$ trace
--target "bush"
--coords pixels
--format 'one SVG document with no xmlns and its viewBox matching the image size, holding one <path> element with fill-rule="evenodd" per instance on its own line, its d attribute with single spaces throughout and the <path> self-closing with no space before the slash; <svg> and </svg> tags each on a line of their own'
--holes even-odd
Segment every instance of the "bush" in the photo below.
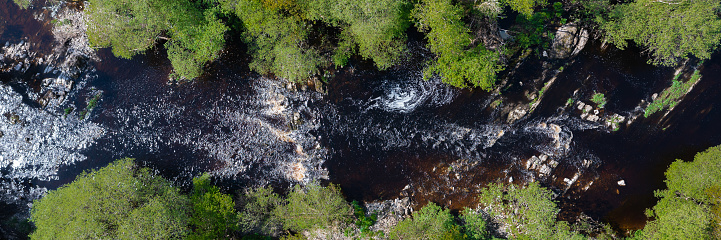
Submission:
<svg viewBox="0 0 721 240">
<path fill-rule="evenodd" d="M 591 101 L 595 103 L 596 103 L 599 108 L 604 108 L 605 104 L 606 106 L 607 101 L 604 94 L 602 93 L 594 93 L 592 96 Z"/>
<path fill-rule="evenodd" d="M 648 117 L 654 113 L 661 111 L 667 108 L 671 108 L 675 107 L 681 99 L 681 98 L 685 96 L 689 90 L 701 77 L 701 76 L 698 70 L 696 70 L 688 81 L 684 82 L 677 81 L 678 75 L 672 81 L 672 85 L 668 88 L 663 90 L 656 99 L 647 106 L 644 112 L 644 117 Z"/>
<path fill-rule="evenodd" d="M 216 11 L 212 9 L 205 9 L 199 4 L 186 0 L 171 1 L 155 0 L 90 0 L 85 11 L 88 16 L 88 23 L 87 34 L 91 45 L 95 47 L 112 47 L 112 52 L 117 56 L 123 58 L 130 58 L 135 55 L 151 48 L 161 39 L 167 40 L 168 57 L 174 67 L 175 77 L 191 79 L 201 76 L 203 64 L 216 59 L 223 48 L 225 43 L 224 34 L 228 29 L 216 16 Z"/>
</svg>

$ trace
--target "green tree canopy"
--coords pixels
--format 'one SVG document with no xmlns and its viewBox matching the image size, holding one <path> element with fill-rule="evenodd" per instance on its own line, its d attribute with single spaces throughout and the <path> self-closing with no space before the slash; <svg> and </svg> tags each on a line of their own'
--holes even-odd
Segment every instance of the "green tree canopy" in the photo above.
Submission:
<svg viewBox="0 0 721 240">
<path fill-rule="evenodd" d="M 199 3 L 185 0 L 90 0 L 86 8 L 89 22 L 87 32 L 91 44 L 95 47 L 111 47 L 114 54 L 119 57 L 129 58 L 154 46 L 160 38 L 167 40 L 168 56 L 174 68 L 176 76 L 190 79 L 200 76 L 203 64 L 215 60 L 225 44 L 224 35 L 228 28 L 217 18 L 215 9 L 203 9 Z"/>
<path fill-rule="evenodd" d="M 418 21 L 415 25 L 421 30 L 427 32 L 428 44 L 430 51 L 436 54 L 436 58 L 425 71 L 424 77 L 429 78 L 435 74 L 440 75 L 442 81 L 450 85 L 461 88 L 470 87 L 479 87 L 485 90 L 491 90 L 494 86 L 496 79 L 496 75 L 502 68 L 499 64 L 499 53 L 488 50 L 482 45 L 471 46 L 472 36 L 468 28 L 462 20 L 464 11 L 461 6 L 453 5 L 451 0 L 422 0 L 414 10 L 413 15 Z"/>
<path fill-rule="evenodd" d="M 360 55 L 367 59 L 372 59 L 381 70 L 386 69 L 394 65 L 404 52 L 406 36 L 405 31 L 410 24 L 408 17 L 411 5 L 407 0 L 306 0 L 307 17 L 311 20 L 323 22 L 331 26 L 342 28 L 339 46 L 336 50 L 335 57 L 337 65 L 344 65 L 350 55 L 354 53 L 356 46 Z"/>
<path fill-rule="evenodd" d="M 492 184 L 482 190 L 479 196 L 479 200 L 481 204 L 488 213 L 493 216 L 499 216 L 501 220 L 508 228 L 509 237 L 521 239 L 554 239 L 554 236 L 571 236 L 575 234 L 569 233 L 566 222 L 561 222 L 558 228 L 556 225 L 556 214 L 560 211 L 552 200 L 553 195 L 551 191 L 542 187 L 535 182 L 531 182 L 528 186 L 521 188 L 514 185 Z"/>
<path fill-rule="evenodd" d="M 655 192 L 656 196 L 661 198 L 657 204 L 646 214 L 655 219 L 647 224 L 639 235 L 643 239 L 706 239 L 721 238 L 720 218 L 718 205 L 721 201 L 721 146 L 716 146 L 696 155 L 693 162 L 686 162 L 679 160 L 674 161 L 666 172 L 666 184 L 668 189 Z"/>
<path fill-rule="evenodd" d="M 318 68 L 323 66 L 324 62 L 318 51 L 309 44 L 308 39 L 311 25 L 304 20 L 304 14 L 294 1 L 227 0 L 222 1 L 223 9 L 234 13 L 242 22 L 244 29 L 242 37 L 244 41 L 248 45 L 249 51 L 253 58 L 250 68 L 263 74 L 272 74 L 293 81 L 298 81 L 306 79 L 312 75 L 318 73 Z"/>
<path fill-rule="evenodd" d="M 193 192 L 190 198 L 193 208 L 193 213 L 190 222 L 194 229 L 193 233 L 187 238 L 192 239 L 218 239 L 227 238 L 232 231 L 237 230 L 237 224 L 238 220 L 237 215 L 234 209 L 235 205 L 230 195 L 221 193 L 218 187 L 211 185 L 209 174 L 206 173 L 201 176 L 193 179 Z"/>
<path fill-rule="evenodd" d="M 287 202 L 274 210 L 274 215 L 283 221 L 284 227 L 292 230 L 297 231 L 332 225 L 333 223 L 342 222 L 348 222 L 351 220 L 353 211 L 350 205 L 344 199 L 342 194 L 337 186 L 331 184 L 329 187 L 323 187 L 316 185 L 309 185 L 302 189 L 298 184 L 287 196 Z"/>
<path fill-rule="evenodd" d="M 29 236 L 33 239 L 154 239 L 181 238 L 188 234 L 188 221 L 190 217 L 189 200 L 166 180 L 151 173 L 150 169 L 137 167 L 132 160 L 125 158 L 96 171 L 82 173 L 71 183 L 49 192 L 46 196 L 34 202 L 31 212 L 31 220 L 38 229 Z"/>
<path fill-rule="evenodd" d="M 678 60 L 693 56 L 703 59 L 709 59 L 711 54 L 718 46 L 721 39 L 721 20 L 718 16 L 719 6 L 719 0 L 682 0 L 672 1 L 638 0 L 630 3 L 617 5 L 609 14 L 610 20 L 600 20 L 602 29 L 606 31 L 607 39 L 621 49 L 626 48 L 628 39 L 649 50 L 653 58 L 648 62 L 668 66 L 674 65 Z"/>
<path fill-rule="evenodd" d="M 390 239 L 425 239 L 429 240 L 442 239 L 464 239 L 465 237 L 460 231 L 459 226 L 455 223 L 454 218 L 448 209 L 445 210 L 441 207 L 431 202 L 419 210 L 413 213 L 411 218 L 407 218 L 400 222 L 390 231 Z"/>
<path fill-rule="evenodd" d="M 280 218 L 276 215 L 272 214 L 275 208 L 283 204 L 284 200 L 269 187 L 257 188 L 240 195 L 237 207 L 239 209 L 239 222 L 238 224 L 242 232 L 248 234 L 253 233 L 265 235 L 272 235 L 282 229 L 282 223 Z"/>
<path fill-rule="evenodd" d="M 546 0 L 501 0 L 503 1 L 499 1 L 504 5 L 508 6 L 515 11 L 518 12 L 527 17 L 530 17 L 533 13 L 535 7 L 538 6 L 542 6 L 546 4 L 547 4 Z"/>
</svg>

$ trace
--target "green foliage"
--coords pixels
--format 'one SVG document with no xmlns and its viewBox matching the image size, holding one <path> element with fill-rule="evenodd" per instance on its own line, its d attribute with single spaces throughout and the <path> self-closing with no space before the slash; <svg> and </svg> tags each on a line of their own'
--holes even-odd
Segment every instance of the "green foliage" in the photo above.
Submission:
<svg viewBox="0 0 721 240">
<path fill-rule="evenodd" d="M 281 218 L 278 217 L 272 214 L 273 210 L 284 203 L 284 200 L 270 188 L 266 187 L 267 188 L 258 188 L 247 192 L 239 197 L 237 208 L 239 209 L 239 220 L 238 224 L 242 233 L 257 233 L 265 235 L 270 235 L 279 231 L 282 227 Z"/>
<path fill-rule="evenodd" d="M 308 18 L 314 21 L 321 21 L 342 29 L 339 45 L 333 57 L 336 64 L 343 65 L 348 56 L 355 50 L 365 59 L 372 59 L 379 69 L 383 70 L 394 65 L 405 51 L 405 31 L 410 24 L 408 17 L 410 5 L 407 0 L 307 0 Z"/>
<path fill-rule="evenodd" d="M 369 216 L 366 215 L 365 211 L 361 205 L 356 201 L 352 201 L 351 204 L 353 208 L 353 213 L 356 218 L 356 222 L 355 223 L 358 228 L 361 232 L 363 234 L 367 234 L 371 232 L 370 227 L 376 222 L 377 218 L 377 214 L 372 214 Z"/>
<path fill-rule="evenodd" d="M 217 58 L 224 45 L 224 33 L 228 29 L 216 16 L 216 11 L 211 9 L 205 10 L 200 8 L 199 4 L 186 0 L 173 1 L 155 0 L 90 0 L 85 10 L 88 15 L 88 27 L 87 32 L 90 43 L 95 47 L 111 47 L 115 55 L 124 58 L 129 58 L 154 46 L 158 39 L 168 39 L 166 46 L 168 50 L 168 57 L 173 65 L 175 72 L 174 76 L 191 79 L 197 77 L 201 74 L 202 65 Z"/>
<path fill-rule="evenodd" d="M 193 192 L 190 198 L 193 209 L 193 213 L 190 222 L 194 230 L 188 239 L 217 239 L 224 238 L 233 231 L 237 230 L 237 216 L 234 209 L 235 205 L 230 195 L 221 193 L 218 187 L 211 185 L 210 180 L 210 175 L 206 173 L 201 176 L 193 179 Z"/>
<path fill-rule="evenodd" d="M 688 81 L 684 82 L 677 81 L 678 76 L 672 81 L 672 85 L 668 88 L 661 92 L 658 97 L 652 101 L 646 108 L 644 112 L 644 116 L 647 117 L 651 115 L 656 112 L 661 111 L 667 108 L 672 108 L 686 95 L 689 90 L 701 77 L 701 76 L 698 70 L 696 70 Z"/>
<path fill-rule="evenodd" d="M 650 222 L 644 227 L 643 234 L 643 239 L 709 239 L 710 233 L 709 234 L 710 219 L 708 206 L 695 204 L 693 201 L 684 200 L 672 195 L 666 195 L 674 193 L 666 192 L 661 192 L 656 196 L 663 197 L 653 209 L 653 213 L 648 217 L 653 217 L 656 219 Z"/>
<path fill-rule="evenodd" d="M 719 199 L 712 199 L 708 197 L 706 190 L 715 187 L 721 187 L 721 146 L 717 146 L 708 149 L 696 155 L 693 162 L 684 162 L 680 160 L 674 161 L 665 173 L 667 180 L 665 181 L 669 191 L 680 192 L 683 196 L 693 198 L 695 201 L 710 204 Z"/>
<path fill-rule="evenodd" d="M 297 9 L 297 5 L 290 1 L 285 2 L 250 0 L 227 0 L 223 2 L 223 9 L 234 13 L 242 21 L 244 30 L 242 37 L 246 43 L 253 58 L 250 64 L 251 69 L 264 74 L 272 73 L 279 77 L 294 81 L 300 81 L 308 78 L 312 75 L 318 73 L 318 68 L 323 66 L 323 60 L 316 49 L 308 47 L 308 37 L 311 25 L 304 21 L 302 14 Z"/>
<path fill-rule="evenodd" d="M 606 31 L 607 39 L 621 49 L 627 47 L 627 41 L 631 40 L 650 51 L 652 58 L 649 62 L 666 66 L 674 65 L 678 60 L 692 56 L 702 59 L 708 59 L 713 51 L 718 47 L 721 36 L 721 20 L 717 15 L 719 8 L 719 0 L 682 0 L 671 2 L 648 0 L 638 0 L 625 4 L 618 4 L 609 14 L 609 20 L 599 19 L 602 29 Z"/>
<path fill-rule="evenodd" d="M 443 210 L 443 208 L 433 203 L 428 203 L 427 205 L 412 214 L 412 218 L 405 219 L 397 224 L 390 232 L 390 239 L 462 239 L 463 235 L 460 231 L 460 227 L 455 224 L 453 215 L 451 214 L 449 210 Z"/>
<path fill-rule="evenodd" d="M 662 199 L 646 214 L 655 219 L 647 224 L 642 231 L 638 233 L 640 239 L 708 239 L 717 238 L 720 230 L 718 224 L 719 216 L 718 207 L 721 185 L 721 146 L 716 146 L 697 154 L 693 162 L 684 162 L 677 159 L 666 172 L 666 184 L 669 189 L 658 191 L 654 194 Z"/>
<path fill-rule="evenodd" d="M 595 103 L 596 103 L 599 108 L 604 108 L 605 104 L 606 106 L 607 101 L 604 94 L 602 93 L 595 93 L 595 91 L 590 100 Z"/>
<path fill-rule="evenodd" d="M 79 117 L 80 119 L 84 119 L 87 115 L 90 112 L 96 107 L 102 95 L 99 93 L 93 96 L 93 97 L 88 103 L 85 109 L 83 110 L 79 113 Z M 66 109 L 66 114 L 73 110 L 71 109 Z"/>
<path fill-rule="evenodd" d="M 462 213 L 461 218 L 464 223 L 463 227 L 465 234 L 466 232 L 467 239 L 472 240 L 482 240 L 488 238 L 489 234 L 486 228 L 486 222 L 483 218 L 482 215 L 469 208 L 465 208 Z"/>
<path fill-rule="evenodd" d="M 44 198 L 34 201 L 30 219 L 38 229 L 29 236 L 33 239 L 82 239 L 93 238 L 116 239 L 137 239 L 182 238 L 188 233 L 189 200 L 166 180 L 151 173 L 149 169 L 136 167 L 132 159 L 125 158 L 117 161 L 96 171 L 82 173 L 73 182 L 48 193 Z"/>
<path fill-rule="evenodd" d="M 507 225 L 509 236 L 521 239 L 550 239 L 554 233 L 554 229 L 556 215 L 559 211 L 552 199 L 552 192 L 546 189 L 541 187 L 535 182 L 532 182 L 524 188 L 519 188 L 514 185 L 492 184 L 482 190 L 479 196 L 479 201 L 492 216 L 502 216 L 501 221 Z"/>
<path fill-rule="evenodd" d="M 571 9 L 569 12 L 573 15 L 575 19 L 580 19 L 583 23 L 588 24 L 599 22 L 602 17 L 606 14 L 612 9 L 611 5 L 608 0 L 571 0 L 569 5 Z M 594 26 L 597 24 L 593 24 Z"/>
<path fill-rule="evenodd" d="M 32 0 L 12 0 L 19 6 L 23 9 L 27 9 L 31 4 Z M 1 34 L 1 30 L 0 32 Z"/>
<path fill-rule="evenodd" d="M 429 78 L 435 74 L 440 75 L 442 81 L 450 85 L 461 88 L 472 87 L 479 87 L 487 91 L 493 89 L 496 79 L 496 75 L 502 68 L 499 64 L 499 53 L 485 49 L 483 45 L 471 46 L 471 36 L 468 28 L 462 20 L 464 11 L 461 6 L 452 4 L 451 0 L 424 0 L 417 4 L 412 15 L 418 20 L 416 26 L 422 31 L 427 32 L 428 44 L 430 51 L 436 54 L 436 58 L 425 71 L 424 78 Z"/>
<path fill-rule="evenodd" d="M 526 17 L 530 17 L 533 13 L 535 7 L 538 6 L 543 6 L 547 4 L 546 0 L 503 0 L 500 2 L 504 5 L 511 7 L 511 9 L 517 12 Z"/>
<path fill-rule="evenodd" d="M 566 102 L 566 106 L 569 106 L 574 105 L 572 104 L 576 101 L 572 98 L 568 98 Z"/>
<path fill-rule="evenodd" d="M 517 34 L 514 39 L 520 49 L 526 49 L 535 46 L 539 46 L 542 48 L 549 48 L 551 40 L 548 36 L 553 37 L 555 34 L 547 29 L 546 25 L 550 23 L 553 18 L 560 18 L 563 8 L 550 8 L 528 15 L 521 15 L 517 16 L 514 28 L 517 32 Z"/>
<path fill-rule="evenodd" d="M 303 188 L 297 185 L 288 195 L 286 204 L 276 208 L 273 213 L 276 217 L 282 220 L 284 227 L 296 231 L 328 226 L 340 222 L 350 222 L 353 211 L 350 205 L 345 201 L 339 188 L 332 184 L 327 187 L 323 187 L 316 185 L 309 185 Z"/>
</svg>

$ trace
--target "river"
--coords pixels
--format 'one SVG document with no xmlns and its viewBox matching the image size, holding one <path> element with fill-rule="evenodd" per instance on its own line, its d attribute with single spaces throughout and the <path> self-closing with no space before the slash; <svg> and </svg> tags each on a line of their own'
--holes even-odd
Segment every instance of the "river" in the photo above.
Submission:
<svg viewBox="0 0 721 240">
<path fill-rule="evenodd" d="M 665 168 L 675 159 L 691 160 L 696 152 L 721 143 L 721 111 L 714 106 L 719 103 L 721 62 L 718 53 L 702 66 L 702 81 L 669 115 L 657 114 L 647 119 L 642 116 L 614 132 L 598 123 L 582 120 L 574 105 L 564 106 L 569 97 L 589 103 L 588 96 L 594 92 L 604 92 L 609 102 L 603 110 L 628 116 L 639 115 L 639 103 L 670 84 L 675 69 L 650 66 L 636 47 L 621 50 L 593 41 L 560 72 L 535 111 L 510 124 L 505 123 L 504 107 L 524 102 L 522 82 L 529 84 L 542 75 L 541 60 L 531 56 L 511 75 L 505 76 L 510 84 L 500 108 L 491 105 L 498 96 L 477 90 L 461 90 L 446 86 L 437 79 L 422 80 L 422 65 L 417 56 L 387 71 L 375 71 L 368 63 L 358 62 L 335 73 L 326 87 L 326 94 L 251 73 L 246 66 L 249 60 L 242 45 L 231 40 L 219 60 L 209 65 L 206 74 L 194 82 L 168 84 L 167 77 L 171 69 L 163 49 L 155 49 L 129 60 L 115 58 L 108 49 L 97 50 L 98 61 L 90 61 L 88 69 L 75 78 L 75 84 L 65 100 L 51 107 L 41 107 L 37 103 L 43 79 L 62 77 L 43 71 L 43 64 L 36 64 L 24 73 L 13 71 L 0 74 L 8 95 L 14 97 L 2 103 L 27 123 L 22 126 L 3 121 L 1 127 L 5 133 L 16 131 L 39 139 L 16 139 L 5 136 L 0 149 L 4 158 L 33 157 L 32 163 L 10 158 L 7 166 L 2 166 L 3 217 L 28 210 L 25 203 L 43 193 L 41 189 L 53 189 L 72 180 L 82 171 L 99 168 L 120 157 L 132 157 L 185 187 L 192 177 L 207 171 L 213 172 L 229 191 L 251 186 L 270 185 L 283 188 L 295 182 L 327 181 L 339 184 L 348 198 L 369 201 L 408 197 L 418 204 L 433 201 L 456 210 L 475 204 L 477 191 L 488 183 L 497 181 L 520 183 L 537 180 L 557 193 L 562 219 L 573 220 L 582 213 L 622 230 L 639 229 L 645 224 L 644 210 L 656 203 L 652 191 L 662 188 Z M 0 43 L 16 44 L 21 41 L 37 43 L 36 52 L 48 54 L 53 43 L 48 24 L 32 19 L 32 11 L 20 10 L 8 0 L 0 5 L 7 27 L 0 35 Z M 527 168 L 527 161 L 535 156 L 546 157 L 557 163 L 549 176 Z M 82 120 L 78 114 L 95 94 L 101 96 L 97 106 Z M 412 42 L 409 48 L 424 52 L 419 42 Z M 62 112 L 69 107 L 76 109 L 66 116 Z M 47 131 L 58 133 L 42 135 Z"/>
</svg>

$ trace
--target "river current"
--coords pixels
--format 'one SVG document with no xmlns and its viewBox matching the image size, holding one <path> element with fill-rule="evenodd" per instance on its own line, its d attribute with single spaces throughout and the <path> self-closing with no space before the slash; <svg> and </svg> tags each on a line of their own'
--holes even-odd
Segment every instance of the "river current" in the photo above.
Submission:
<svg viewBox="0 0 721 240">
<path fill-rule="evenodd" d="M 362 61 L 334 73 L 321 94 L 299 84 L 292 84 L 250 72 L 246 67 L 249 60 L 242 45 L 231 41 L 219 60 L 207 66 L 207 73 L 194 82 L 168 83 L 170 66 L 163 49 L 155 49 L 129 60 L 114 58 L 108 49 L 99 49 L 95 60 L 76 77 L 48 70 L 42 63 L 34 63 L 25 71 L 11 69 L 0 74 L 0 132 L 0 163 L 3 217 L 27 211 L 28 202 L 69 181 L 84 170 L 97 169 L 121 157 L 132 157 L 185 187 L 193 176 L 210 171 L 230 190 L 265 185 L 285 187 L 291 184 L 318 181 L 339 183 L 348 198 L 369 201 L 408 197 L 420 205 L 430 200 L 454 209 L 475 205 L 477 191 L 490 182 L 522 183 L 534 180 L 553 190 L 562 209 L 561 218 L 572 220 L 582 213 L 622 229 L 639 229 L 646 221 L 642 211 L 654 204 L 653 190 L 663 188 L 663 171 L 676 158 L 691 160 L 695 152 L 721 143 L 721 110 L 715 107 L 719 103 L 721 62 L 718 54 L 701 66 L 703 77 L 698 85 L 669 115 L 657 114 L 645 119 L 638 104 L 670 84 L 675 69 L 654 67 L 633 47 L 623 51 L 593 41 L 577 56 L 554 75 L 556 79 L 534 111 L 509 124 L 503 109 L 523 101 L 523 86 L 540 78 L 542 61 L 532 56 L 513 73 L 504 75 L 511 84 L 501 104 L 494 101 L 499 96 L 478 90 L 461 90 L 444 85 L 436 78 L 423 80 L 421 55 L 387 71 L 377 71 Z M 16 46 L 22 42 L 37 43 L 26 52 L 49 53 L 48 26 L 34 19 L 30 11 L 20 10 L 9 1 L 3 1 L 0 10 L 14 16 L 0 36 L 0 45 Z M 602 91 L 610 101 L 603 110 L 636 119 L 614 131 L 600 123 L 581 118 L 576 104 L 565 105 L 569 98 L 589 104 L 588 95 Z M 49 104 L 37 103 L 51 86 L 63 86 L 58 79 L 72 79 L 74 83 L 63 99 Z M 96 107 L 82 117 L 81 112 L 95 95 L 100 97 Z M 425 52 L 417 41 L 408 45 L 412 52 Z"/>
</svg>

